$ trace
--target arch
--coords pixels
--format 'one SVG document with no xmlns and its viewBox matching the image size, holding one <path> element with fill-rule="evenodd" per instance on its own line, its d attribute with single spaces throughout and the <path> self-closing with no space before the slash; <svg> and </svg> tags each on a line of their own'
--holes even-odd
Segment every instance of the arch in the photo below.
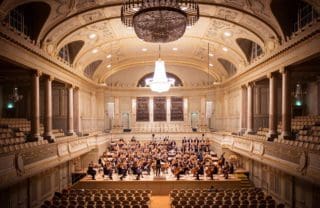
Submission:
<svg viewBox="0 0 320 208">
<path fill-rule="evenodd" d="M 271 10 L 278 22 L 282 31 L 285 36 L 290 36 L 293 31 L 293 26 L 297 18 L 296 18 L 299 6 L 299 4 L 303 2 L 298 0 L 291 1 L 293 0 L 272 0 L 270 7 L 271 7 Z"/>
<path fill-rule="evenodd" d="M 84 71 L 84 75 L 88 77 L 88 78 L 92 78 L 93 75 L 96 70 L 100 65 L 102 62 L 102 60 L 98 60 L 93 62 L 92 62 L 85 67 Z"/>
<path fill-rule="evenodd" d="M 152 78 L 154 74 L 154 72 L 150 72 L 152 73 L 149 73 L 145 75 L 141 78 L 139 80 L 137 84 L 137 87 L 146 87 L 146 82 L 144 81 L 148 78 Z M 175 79 L 175 83 L 174 84 L 175 87 L 179 87 L 183 86 L 183 84 L 180 78 L 176 75 L 172 73 L 168 72 L 166 72 L 168 78 L 172 78 Z"/>
<path fill-rule="evenodd" d="M 245 55 L 248 62 L 251 62 L 251 60 L 260 55 L 263 53 L 261 46 L 255 42 L 245 38 L 237 38 L 236 41 L 238 45 L 241 49 Z"/>
<path fill-rule="evenodd" d="M 218 58 L 219 63 L 222 65 L 227 72 L 229 76 L 230 77 L 234 75 L 235 73 L 236 75 L 237 70 L 236 66 L 234 64 L 227 60 L 222 58 Z"/>
<path fill-rule="evenodd" d="M 19 31 L 30 37 L 30 39 L 35 40 L 37 40 L 42 29 L 50 14 L 51 9 L 50 5 L 44 2 L 36 1 L 37 2 L 32 2 L 23 4 L 16 7 L 11 10 L 10 11 L 6 17 L 5 20 L 7 22 L 13 27 Z M 19 24 L 16 23 L 19 22 Z"/>
<path fill-rule="evenodd" d="M 80 40 L 76 41 L 74 41 L 67 44 L 60 49 L 58 55 L 66 61 L 72 65 L 75 59 L 75 58 L 83 46 L 84 45 L 84 41 Z"/>
</svg>

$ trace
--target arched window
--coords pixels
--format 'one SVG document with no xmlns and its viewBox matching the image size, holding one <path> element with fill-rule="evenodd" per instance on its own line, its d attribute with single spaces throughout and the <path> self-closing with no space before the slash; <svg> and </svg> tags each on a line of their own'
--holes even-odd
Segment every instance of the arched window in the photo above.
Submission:
<svg viewBox="0 0 320 208">
<path fill-rule="evenodd" d="M 96 70 L 102 62 L 102 60 L 98 60 L 96 61 L 95 61 L 86 66 L 86 68 L 84 70 L 84 75 L 88 77 L 88 78 L 92 78 L 93 75 Z"/>
<path fill-rule="evenodd" d="M 70 64 L 73 64 L 74 60 L 76 56 L 79 52 L 83 46 L 84 45 L 84 41 L 78 40 L 80 41 L 74 41 L 70 43 L 69 43 L 61 48 L 58 55 L 63 59 Z"/>
<path fill-rule="evenodd" d="M 227 72 L 229 76 L 234 76 L 232 75 L 236 74 L 237 70 L 236 66 L 234 64 L 227 60 L 222 58 L 219 58 L 218 60 L 223 66 Z"/>
<path fill-rule="evenodd" d="M 250 62 L 257 57 L 263 53 L 262 48 L 256 43 L 248 39 L 242 38 L 238 38 L 236 41 L 239 46 L 242 50 L 246 57 L 248 62 Z"/>
<path fill-rule="evenodd" d="M 145 80 L 148 78 L 152 78 L 154 74 L 153 72 L 151 73 L 149 73 L 143 76 L 138 82 L 137 87 L 147 87 L 146 84 Z M 168 78 L 172 78 L 175 79 L 175 83 L 174 86 L 176 87 L 183 86 L 183 84 L 180 78 L 176 76 L 176 75 L 172 73 L 166 72 L 166 74 Z"/>
<path fill-rule="evenodd" d="M 32 2 L 30 3 L 24 4 L 17 7 L 11 10 L 5 19 L 5 20 L 9 25 L 27 36 L 28 36 L 33 40 L 37 40 L 38 37 L 50 13 L 51 8 L 50 7 L 47 3 L 39 2 Z"/>
</svg>

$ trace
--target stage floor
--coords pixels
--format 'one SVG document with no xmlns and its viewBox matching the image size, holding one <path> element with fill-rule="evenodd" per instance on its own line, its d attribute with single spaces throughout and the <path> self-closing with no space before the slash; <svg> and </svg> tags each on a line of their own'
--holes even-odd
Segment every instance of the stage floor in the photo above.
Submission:
<svg viewBox="0 0 320 208">
<path fill-rule="evenodd" d="M 172 189 L 204 189 L 209 188 L 213 185 L 215 188 L 219 188 L 223 189 L 239 187 L 241 183 L 241 179 L 237 177 L 237 174 L 230 174 L 228 179 L 225 179 L 222 174 L 214 175 L 214 180 L 212 180 L 208 177 L 200 176 L 200 180 L 196 180 L 196 178 L 192 175 L 181 175 L 180 180 L 177 180 L 173 174 L 169 173 L 167 174 L 163 174 L 159 177 L 152 175 L 154 174 L 148 175 L 143 174 L 143 176 L 140 180 L 136 180 L 136 175 L 129 175 L 121 181 L 120 178 L 117 174 L 113 174 L 113 181 L 106 177 L 104 179 L 101 174 L 97 174 L 96 180 L 92 180 L 92 176 L 87 176 L 74 185 L 73 188 L 82 189 L 150 189 L 153 195 L 168 195 Z"/>
</svg>

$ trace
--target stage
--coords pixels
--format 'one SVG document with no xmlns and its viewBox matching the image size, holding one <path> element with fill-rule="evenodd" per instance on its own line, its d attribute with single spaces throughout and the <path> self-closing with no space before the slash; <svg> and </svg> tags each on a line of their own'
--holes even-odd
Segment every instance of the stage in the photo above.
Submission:
<svg viewBox="0 0 320 208">
<path fill-rule="evenodd" d="M 173 175 L 169 174 L 165 174 L 159 177 L 151 175 L 144 175 L 140 180 L 136 180 L 136 175 L 129 175 L 121 181 L 117 174 L 114 174 L 112 181 L 108 178 L 104 178 L 100 175 L 97 175 L 96 180 L 92 180 L 91 176 L 87 176 L 74 185 L 73 188 L 78 189 L 147 189 L 151 190 L 153 195 L 168 195 L 171 190 L 176 189 L 209 189 L 212 185 L 216 188 L 220 189 L 224 189 L 240 187 L 241 183 L 241 179 L 237 177 L 237 174 L 231 174 L 227 180 L 221 175 L 214 175 L 214 181 L 207 177 L 201 176 L 200 180 L 196 180 L 192 175 L 182 175 L 179 181 Z"/>
</svg>

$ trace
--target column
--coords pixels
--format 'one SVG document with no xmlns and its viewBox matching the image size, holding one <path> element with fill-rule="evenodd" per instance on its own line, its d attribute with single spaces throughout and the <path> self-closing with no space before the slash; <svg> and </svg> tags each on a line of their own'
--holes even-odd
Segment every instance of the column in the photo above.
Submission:
<svg viewBox="0 0 320 208">
<path fill-rule="evenodd" d="M 119 130 L 121 126 L 122 126 L 120 120 L 121 122 L 120 117 L 120 99 L 119 97 L 115 97 L 114 100 L 114 106 L 115 110 L 114 113 L 115 111 L 114 122 L 114 128 L 118 129 Z"/>
<path fill-rule="evenodd" d="M 282 127 L 281 138 L 285 139 L 289 139 L 291 136 L 291 99 L 290 80 L 290 73 L 287 69 L 283 68 L 280 71 L 280 72 L 282 76 Z"/>
<path fill-rule="evenodd" d="M 247 86 L 247 129 L 246 133 L 252 133 L 253 131 L 253 84 L 251 83 L 250 82 Z"/>
<path fill-rule="evenodd" d="M 277 133 L 277 98 L 277 86 L 275 74 L 271 73 L 270 72 L 267 76 L 269 80 L 269 131 L 267 137 L 272 139 L 276 137 Z"/>
<path fill-rule="evenodd" d="M 152 103 L 154 103 L 153 98 L 154 97 L 150 97 L 149 100 L 149 112 L 150 118 L 149 116 L 150 122 L 151 123 L 153 123 L 154 122 L 153 115 L 154 104 Z"/>
<path fill-rule="evenodd" d="M 206 114 L 206 97 L 202 96 L 200 100 L 200 116 L 199 114 L 200 119 L 200 123 L 199 128 L 200 126 L 200 131 L 204 130 L 204 128 L 205 130 L 207 126 L 205 112 Z"/>
<path fill-rule="evenodd" d="M 38 71 L 37 71 L 32 74 L 32 105 L 31 132 L 31 139 L 34 140 L 42 140 L 42 138 L 40 135 L 40 86 L 39 79 L 41 75 L 42 74 Z"/>
<path fill-rule="evenodd" d="M 76 87 L 74 90 L 74 114 L 75 112 L 74 119 L 74 128 L 77 134 L 80 135 L 81 135 L 82 131 L 81 126 L 81 118 L 80 101 L 80 91 L 79 87 Z"/>
<path fill-rule="evenodd" d="M 166 119 L 167 117 L 166 122 L 169 123 L 171 122 L 171 102 L 170 97 L 166 97 Z"/>
<path fill-rule="evenodd" d="M 68 87 L 67 85 L 68 96 L 67 113 L 67 135 L 73 135 L 74 133 L 74 125 L 73 114 L 74 116 L 73 109 L 73 90 L 74 86 L 70 85 Z"/>
<path fill-rule="evenodd" d="M 246 96 L 245 97 L 246 90 L 246 86 L 241 86 L 240 95 L 240 112 L 239 121 L 240 125 L 239 132 L 242 134 L 244 130 L 246 125 L 245 124 L 245 115 L 246 117 L 245 110 L 245 106 L 246 108 L 245 102 L 246 104 L 245 100 Z"/>
<path fill-rule="evenodd" d="M 317 77 L 317 115 L 320 115 L 320 77 Z"/>
<path fill-rule="evenodd" d="M 131 120 L 132 124 L 131 127 L 133 130 L 134 131 L 135 131 L 136 125 L 136 98 L 134 97 L 132 98 L 131 99 Z"/>
<path fill-rule="evenodd" d="M 183 99 L 183 109 L 184 119 L 184 123 L 185 129 L 189 129 L 188 128 L 190 129 L 191 123 L 190 119 L 189 121 L 190 115 L 189 117 L 188 103 L 188 99 L 189 98 L 185 97 Z"/>
<path fill-rule="evenodd" d="M 53 134 L 52 133 L 52 93 L 52 84 L 53 78 L 52 76 L 48 76 L 46 77 L 45 78 L 45 84 L 44 82 L 45 91 L 44 96 L 45 94 L 45 107 L 44 112 L 45 110 L 44 125 L 44 138 L 50 141 L 50 140 L 54 138 Z"/>
</svg>

